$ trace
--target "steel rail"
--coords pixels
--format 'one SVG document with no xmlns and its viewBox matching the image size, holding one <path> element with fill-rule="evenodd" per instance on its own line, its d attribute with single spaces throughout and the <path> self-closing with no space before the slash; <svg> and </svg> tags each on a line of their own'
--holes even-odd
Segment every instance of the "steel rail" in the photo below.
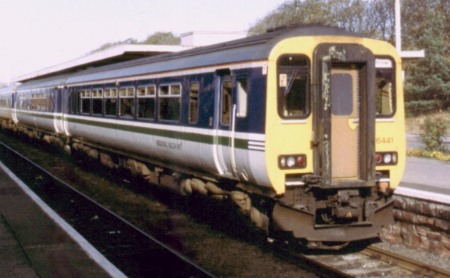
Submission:
<svg viewBox="0 0 450 278">
<path fill-rule="evenodd" d="M 9 169 L 18 176 L 20 180 L 44 202 L 65 220 L 67 224 L 71 226 L 87 240 L 112 263 L 126 275 L 135 276 L 146 276 L 152 273 L 157 276 L 161 273 L 177 275 L 183 273 L 190 277 L 214 277 L 211 273 L 196 264 L 169 246 L 145 232 L 91 198 L 79 191 L 4 143 L 0 141 L 0 158 Z M 167 264 L 160 264 L 162 259 L 167 259 Z"/>
<path fill-rule="evenodd" d="M 415 259 L 398 254 L 382 248 L 372 245 L 361 251 L 362 254 L 375 258 L 377 258 L 383 261 L 390 263 L 395 264 L 402 268 L 417 274 L 423 277 L 450 277 L 450 271 L 445 269 L 440 268 L 436 266 L 429 265 Z"/>
</svg>

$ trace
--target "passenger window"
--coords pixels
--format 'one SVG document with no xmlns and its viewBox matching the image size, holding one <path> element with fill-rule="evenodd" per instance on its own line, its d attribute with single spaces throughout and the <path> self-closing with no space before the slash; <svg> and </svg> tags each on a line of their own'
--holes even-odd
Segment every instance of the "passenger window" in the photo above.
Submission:
<svg viewBox="0 0 450 278">
<path fill-rule="evenodd" d="M 248 80 L 246 79 L 239 78 L 237 81 L 237 117 L 244 118 L 247 116 L 247 110 L 248 90 Z"/>
<path fill-rule="evenodd" d="M 190 84 L 189 95 L 189 123 L 194 124 L 198 122 L 199 104 L 199 82 L 195 82 Z"/>
<path fill-rule="evenodd" d="M 138 87 L 137 91 L 138 103 L 138 113 L 137 117 L 141 119 L 154 119 L 155 117 L 156 92 L 156 87 L 153 85 L 148 85 L 150 86 L 146 86 Z"/>
<path fill-rule="evenodd" d="M 34 91 L 31 96 L 31 104 L 30 109 L 38 111 L 49 112 L 53 110 L 53 99 L 52 95 L 50 91 L 38 90 L 39 91 Z"/>
<path fill-rule="evenodd" d="M 19 96 L 19 108 L 23 110 L 30 110 L 31 108 L 31 94 L 29 93 L 24 94 Z"/>
<path fill-rule="evenodd" d="M 225 80 L 222 84 L 221 105 L 221 124 L 224 125 L 229 125 L 230 123 L 230 118 L 232 111 L 231 112 L 232 100 L 232 82 L 229 80 Z"/>
<path fill-rule="evenodd" d="M 395 82 L 394 78 L 395 74 L 395 69 L 394 69 L 392 60 L 388 59 L 376 59 L 376 111 L 377 117 L 387 117 L 392 116 L 395 112 Z"/>
<path fill-rule="evenodd" d="M 163 120 L 178 121 L 180 120 L 181 110 L 181 84 L 171 84 L 169 85 L 161 85 L 159 88 L 159 119 Z"/>
<path fill-rule="evenodd" d="M 80 94 L 81 96 L 81 92 L 75 89 L 71 89 L 70 92 L 70 105 L 69 103 L 70 114 L 79 114 L 80 112 L 80 107 L 79 103 L 81 99 Z"/>
<path fill-rule="evenodd" d="M 134 117 L 134 106 L 135 88 L 133 87 L 129 87 L 125 88 L 120 88 L 119 91 L 119 114 L 120 118 L 131 119 L 135 118 Z"/>
<path fill-rule="evenodd" d="M 80 112 L 86 114 L 90 114 L 90 109 L 91 95 L 91 91 L 89 90 L 83 90 L 80 95 L 81 101 L 81 103 Z"/>
<path fill-rule="evenodd" d="M 282 118 L 291 119 L 305 118 L 309 112 L 309 64 L 307 58 L 302 55 L 282 55 L 278 60 L 278 113 Z"/>
<path fill-rule="evenodd" d="M 92 101 L 93 105 L 92 109 L 92 113 L 96 115 L 102 115 L 103 113 L 103 90 L 101 89 L 93 89 L 92 92 Z"/>
<path fill-rule="evenodd" d="M 105 116 L 113 117 L 116 116 L 117 108 L 117 89 L 115 88 L 107 88 L 104 90 L 105 106 Z"/>
</svg>

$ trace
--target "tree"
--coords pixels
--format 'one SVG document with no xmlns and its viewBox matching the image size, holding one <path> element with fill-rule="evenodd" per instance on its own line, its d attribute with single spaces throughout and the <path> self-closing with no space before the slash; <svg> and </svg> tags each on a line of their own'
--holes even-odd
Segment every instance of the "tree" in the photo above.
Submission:
<svg viewBox="0 0 450 278">
<path fill-rule="evenodd" d="M 283 26 L 301 24 L 312 24 L 334 26 L 342 28 L 352 32 L 366 34 L 372 37 L 393 41 L 394 19 L 394 0 L 380 1 L 348 0 L 292 0 L 281 5 L 274 11 L 259 21 L 249 29 L 249 34 L 256 34 L 263 33 L 268 29 Z"/>
<path fill-rule="evenodd" d="M 175 36 L 172 32 L 157 32 L 152 35 L 148 36 L 146 40 L 140 43 L 143 44 L 148 44 L 167 45 L 179 45 L 181 41 L 179 37 Z"/>
<path fill-rule="evenodd" d="M 405 98 L 407 102 L 406 108 L 409 113 L 416 114 L 425 113 L 438 110 L 450 109 L 450 80 L 449 41 L 448 24 L 450 19 L 448 14 L 449 6 L 448 1 L 442 0 L 429 0 L 425 1 L 403 0 L 403 6 L 405 7 L 402 11 L 404 20 L 402 28 L 404 32 L 404 47 L 412 49 L 425 49 L 426 54 L 425 58 L 405 63 L 406 80 L 405 85 Z"/>
<path fill-rule="evenodd" d="M 143 44 L 166 45 L 179 45 L 181 41 L 181 39 L 180 38 L 175 36 L 172 32 L 157 32 L 149 36 L 143 41 L 138 41 L 137 39 L 131 38 L 121 41 L 114 42 L 110 43 L 106 43 L 99 47 L 99 48 L 92 51 L 90 52 L 92 53 L 104 50 L 108 48 L 110 48 L 114 46 L 128 44 Z"/>
<path fill-rule="evenodd" d="M 377 1 L 371 1 L 367 3 L 366 8 L 364 12 L 364 16 L 366 20 L 367 24 L 365 33 L 371 37 L 384 40 L 394 44 L 395 38 L 395 0 Z"/>
<path fill-rule="evenodd" d="M 90 52 L 92 53 L 104 50 L 118 45 L 131 44 L 136 44 L 137 42 L 137 40 L 132 38 L 128 38 L 128 39 L 121 41 L 106 43 L 101 46 L 98 48 Z"/>
<path fill-rule="evenodd" d="M 319 24 L 328 25 L 329 23 L 327 18 L 328 8 L 325 0 L 293 0 L 293 1 L 282 4 L 274 11 L 259 21 L 249 29 L 249 34 L 257 34 L 266 32 L 266 30 L 277 27 L 298 24 Z"/>
<path fill-rule="evenodd" d="M 405 94 L 407 113 L 419 114 L 442 109 L 450 109 L 450 23 L 450 0 L 401 0 L 402 12 L 402 33 L 403 48 L 412 50 L 425 49 L 426 57 L 412 61 L 404 62 L 406 74 L 405 87 Z M 340 27 L 352 32 L 361 33 L 373 38 L 385 40 L 394 44 L 395 32 L 395 0 L 291 0 L 281 5 L 250 28 L 249 34 L 264 33 L 267 29 L 285 25 L 304 24 L 316 24 Z"/>
</svg>

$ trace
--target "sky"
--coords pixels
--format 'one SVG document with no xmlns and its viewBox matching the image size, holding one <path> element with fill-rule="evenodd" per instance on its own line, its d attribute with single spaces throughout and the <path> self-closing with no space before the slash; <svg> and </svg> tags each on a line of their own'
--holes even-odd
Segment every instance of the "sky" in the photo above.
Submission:
<svg viewBox="0 0 450 278">
<path fill-rule="evenodd" d="M 65 62 L 82 56 L 106 43 L 121 41 L 130 38 L 141 40 L 156 32 L 172 32 L 177 35 L 193 31 L 246 31 L 254 24 L 288 0 L 0 0 L 0 82 L 7 82 L 16 77 Z"/>
</svg>

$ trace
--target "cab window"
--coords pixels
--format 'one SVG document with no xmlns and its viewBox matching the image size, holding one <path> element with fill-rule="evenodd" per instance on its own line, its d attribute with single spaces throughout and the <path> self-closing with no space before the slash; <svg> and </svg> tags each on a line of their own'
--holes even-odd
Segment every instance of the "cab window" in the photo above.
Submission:
<svg viewBox="0 0 450 278">
<path fill-rule="evenodd" d="M 280 56 L 277 63 L 278 97 L 278 112 L 280 116 L 285 119 L 298 119 L 305 118 L 309 113 L 309 64 L 308 60 L 305 56 L 296 54 L 294 55 L 287 54 Z"/>
<path fill-rule="evenodd" d="M 386 59 L 376 58 L 376 87 L 375 92 L 376 96 L 376 113 L 377 117 L 388 117 L 392 116 L 395 112 L 395 70 L 393 61 L 390 59 Z"/>
</svg>

